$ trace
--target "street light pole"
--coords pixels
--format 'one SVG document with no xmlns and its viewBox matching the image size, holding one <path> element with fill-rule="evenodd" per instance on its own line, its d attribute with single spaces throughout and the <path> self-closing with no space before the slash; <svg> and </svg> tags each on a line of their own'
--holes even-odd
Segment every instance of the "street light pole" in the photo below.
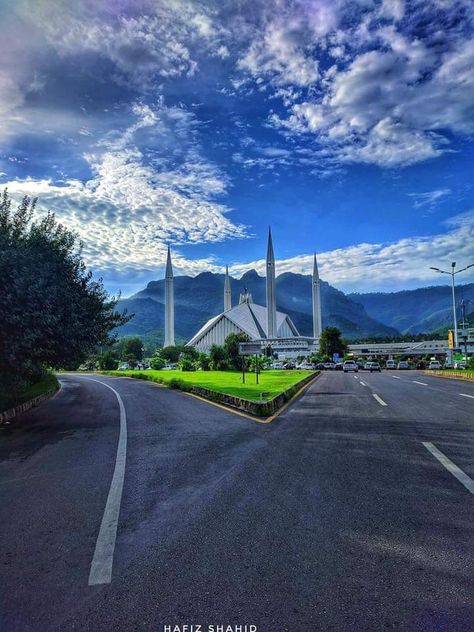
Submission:
<svg viewBox="0 0 474 632">
<path fill-rule="evenodd" d="M 458 349 L 458 330 L 456 313 L 455 292 L 455 275 L 460 273 L 474 266 L 474 264 L 471 264 L 459 270 L 455 271 L 456 262 L 451 262 L 451 271 L 447 271 L 434 267 L 429 268 L 440 273 L 447 274 L 451 275 L 452 279 L 452 305 L 453 309 L 454 331 L 454 347 Z"/>
<path fill-rule="evenodd" d="M 455 269 L 456 263 L 452 262 L 451 266 L 452 288 L 452 302 L 453 310 L 454 332 L 454 342 L 455 348 L 458 348 L 458 330 L 456 313 L 455 292 Z"/>
</svg>

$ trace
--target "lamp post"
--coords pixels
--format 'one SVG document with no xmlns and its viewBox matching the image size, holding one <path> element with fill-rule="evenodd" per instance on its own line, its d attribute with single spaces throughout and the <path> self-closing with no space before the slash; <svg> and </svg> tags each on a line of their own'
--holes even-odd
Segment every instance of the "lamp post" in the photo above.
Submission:
<svg viewBox="0 0 474 632">
<path fill-rule="evenodd" d="M 455 270 L 456 262 L 451 262 L 451 271 L 447 271 L 434 267 L 429 268 L 440 273 L 447 274 L 451 275 L 452 281 L 452 305 L 453 309 L 454 331 L 454 347 L 458 349 L 458 331 L 456 314 L 455 291 L 455 275 L 460 273 L 474 266 L 474 264 L 471 264 L 459 270 Z"/>
</svg>

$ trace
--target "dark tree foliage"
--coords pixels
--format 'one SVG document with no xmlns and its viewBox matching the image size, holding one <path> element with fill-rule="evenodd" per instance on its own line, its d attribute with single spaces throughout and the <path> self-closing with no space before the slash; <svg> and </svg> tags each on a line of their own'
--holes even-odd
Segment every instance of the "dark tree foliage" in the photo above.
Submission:
<svg viewBox="0 0 474 632">
<path fill-rule="evenodd" d="M 112 329 L 128 321 L 130 318 L 115 311 L 117 299 L 107 294 L 100 279 L 94 282 L 81 257 L 81 246 L 76 235 L 57 223 L 53 214 L 49 213 L 42 219 L 33 222 L 36 201 L 25 197 L 17 209 L 12 209 L 12 202 L 5 190 L 0 201 L 0 384 L 19 384 L 34 380 L 45 367 L 60 368 L 72 368 L 77 366 L 100 345 L 110 345 Z"/>
<path fill-rule="evenodd" d="M 98 356 L 97 361 L 100 369 L 108 371 L 109 370 L 116 370 L 119 365 L 119 359 L 115 351 L 111 349 L 104 352 Z"/>
<path fill-rule="evenodd" d="M 320 339 L 320 353 L 325 356 L 332 358 L 334 353 L 343 354 L 347 347 L 347 346 L 341 337 L 341 331 L 335 327 L 326 327 L 321 334 Z"/>
<path fill-rule="evenodd" d="M 134 337 L 130 338 L 127 338 L 124 343 L 122 353 L 122 358 L 128 360 L 133 360 L 137 362 L 141 361 L 143 358 L 143 352 L 144 352 L 142 340 L 138 337 Z"/>
<path fill-rule="evenodd" d="M 224 342 L 225 355 L 229 368 L 236 370 L 240 370 L 242 366 L 242 356 L 239 355 L 239 343 L 249 341 L 249 337 L 245 334 L 241 333 L 230 333 L 226 338 Z"/>
</svg>

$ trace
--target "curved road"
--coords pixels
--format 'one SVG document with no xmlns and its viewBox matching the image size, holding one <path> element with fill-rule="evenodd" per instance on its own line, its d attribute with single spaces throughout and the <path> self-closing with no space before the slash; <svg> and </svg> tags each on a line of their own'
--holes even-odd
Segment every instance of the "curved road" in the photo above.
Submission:
<svg viewBox="0 0 474 632">
<path fill-rule="evenodd" d="M 270 425 L 259 424 L 184 394 L 139 381 L 98 376 L 63 375 L 58 396 L 0 429 L 0 488 L 1 590 L 0 627 L 4 631 L 93 630 L 165 630 L 165 626 L 200 624 L 203 632 L 211 625 L 256 625 L 258 631 L 369 630 L 471 630 L 474 613 L 472 594 L 474 559 L 473 543 L 474 469 L 474 384 L 411 373 L 364 374 L 324 373 L 303 396 Z M 127 435 L 123 489 L 115 487 L 115 506 L 109 495 L 113 478 L 117 484 L 117 450 L 121 429 L 119 400 L 109 385 L 123 402 Z M 99 582 L 89 581 L 99 534 L 106 534 L 105 551 L 113 552 L 110 584 L 103 573 Z M 114 506 L 118 513 L 116 537 L 110 518 Z"/>
</svg>

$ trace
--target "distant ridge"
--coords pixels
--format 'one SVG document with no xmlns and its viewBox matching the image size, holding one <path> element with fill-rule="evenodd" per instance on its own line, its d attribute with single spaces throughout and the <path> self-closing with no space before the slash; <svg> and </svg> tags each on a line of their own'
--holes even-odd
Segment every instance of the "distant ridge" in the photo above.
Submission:
<svg viewBox="0 0 474 632">
<path fill-rule="evenodd" d="M 188 340 L 209 318 L 223 311 L 223 292 L 225 275 L 208 272 L 203 272 L 195 277 L 183 276 L 175 276 L 174 283 L 176 320 L 175 324 L 177 339 Z M 323 327 L 330 325 L 338 327 L 346 338 L 358 338 L 377 335 L 384 336 L 395 335 L 399 333 L 396 328 L 386 325 L 369 315 L 363 306 L 350 299 L 342 292 L 322 280 L 321 285 L 321 297 L 323 316 Z M 164 280 L 151 281 L 145 288 L 129 298 L 120 300 L 119 307 L 135 314 L 134 318 L 119 330 L 119 335 L 130 335 L 153 336 L 157 341 L 162 342 L 164 327 Z M 288 313 L 302 335 L 312 335 L 311 276 L 292 273 L 284 273 L 276 278 L 277 306 L 279 310 Z M 265 306 L 265 278 L 260 276 L 255 270 L 250 270 L 239 279 L 231 278 L 232 304 L 236 304 L 245 286 L 251 293 L 255 302 Z"/>
<path fill-rule="evenodd" d="M 445 329 L 453 325 L 451 288 L 448 284 L 444 286 L 433 286 L 390 293 L 352 293 L 347 295 L 351 300 L 360 304 L 371 317 L 397 329 L 402 333 L 422 333 Z M 456 288 L 456 298 L 458 305 L 461 300 L 470 301 L 467 306 L 466 313 L 472 312 L 474 305 L 474 283 L 461 285 Z M 459 309 L 458 320 L 461 318 Z"/>
</svg>

